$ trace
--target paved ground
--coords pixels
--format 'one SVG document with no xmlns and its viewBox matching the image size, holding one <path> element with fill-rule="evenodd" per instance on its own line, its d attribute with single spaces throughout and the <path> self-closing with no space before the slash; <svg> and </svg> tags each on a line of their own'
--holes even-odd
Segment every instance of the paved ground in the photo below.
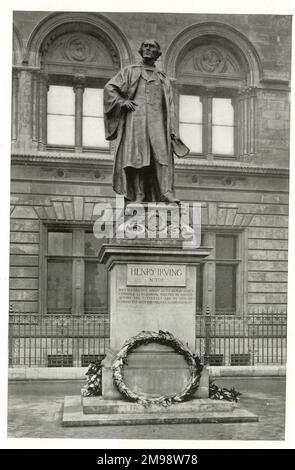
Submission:
<svg viewBox="0 0 295 470">
<path fill-rule="evenodd" d="M 284 440 L 285 402 L 285 378 L 245 378 L 239 379 L 233 378 L 216 380 L 216 385 L 229 387 L 233 386 L 243 394 L 239 406 L 248 409 L 259 416 L 259 423 L 221 424 L 199 424 L 157 425 L 116 426 L 65 428 L 61 427 L 61 417 L 64 395 L 79 395 L 83 382 L 77 381 L 44 381 L 10 382 L 9 387 L 8 414 L 8 437 L 19 438 L 73 438 L 130 439 L 152 439 L 237 440 Z"/>
</svg>

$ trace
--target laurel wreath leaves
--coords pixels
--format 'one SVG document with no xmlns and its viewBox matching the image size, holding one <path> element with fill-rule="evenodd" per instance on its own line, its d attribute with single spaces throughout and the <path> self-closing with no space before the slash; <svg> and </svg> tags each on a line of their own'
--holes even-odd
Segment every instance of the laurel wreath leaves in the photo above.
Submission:
<svg viewBox="0 0 295 470">
<path fill-rule="evenodd" d="M 166 331 L 159 330 L 158 332 L 150 331 L 143 331 L 127 340 L 122 348 L 118 353 L 115 359 L 112 367 L 113 373 L 113 380 L 115 385 L 124 397 L 131 401 L 139 403 L 146 407 L 153 404 L 160 405 L 165 407 L 176 403 L 188 400 L 192 397 L 199 386 L 203 366 L 200 361 L 199 357 L 193 354 L 186 345 L 170 333 Z M 154 342 L 171 347 L 178 353 L 184 357 L 189 367 L 190 373 L 190 379 L 185 388 L 179 393 L 151 398 L 136 393 L 128 388 L 124 381 L 124 366 L 126 362 L 128 354 L 138 347 Z"/>
<path fill-rule="evenodd" d="M 118 353 L 112 366 L 114 383 L 123 396 L 129 400 L 140 403 L 146 407 L 155 404 L 166 406 L 185 401 L 192 398 L 199 385 L 203 366 L 199 358 L 190 351 L 188 347 L 170 333 L 159 330 L 159 332 L 148 331 L 144 331 L 126 341 L 123 347 Z M 183 355 L 187 362 L 190 370 L 191 376 L 189 381 L 184 390 L 181 392 L 170 396 L 166 395 L 154 398 L 147 398 L 146 396 L 138 395 L 127 387 L 124 381 L 124 366 L 127 362 L 127 356 L 138 346 L 151 343 L 156 342 L 160 344 L 171 346 L 176 352 Z M 101 361 L 94 363 L 90 363 L 86 374 L 88 378 L 87 382 L 82 389 L 82 396 L 96 396 L 101 395 L 102 389 L 102 370 Z M 230 389 L 218 387 L 213 380 L 209 380 L 209 398 L 213 400 L 221 400 L 238 402 L 241 395 L 233 386 Z"/>
</svg>

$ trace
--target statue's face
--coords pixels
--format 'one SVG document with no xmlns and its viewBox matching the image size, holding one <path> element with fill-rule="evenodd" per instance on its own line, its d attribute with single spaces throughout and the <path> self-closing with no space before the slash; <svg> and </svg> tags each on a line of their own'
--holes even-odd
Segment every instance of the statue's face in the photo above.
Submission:
<svg viewBox="0 0 295 470">
<path fill-rule="evenodd" d="M 149 60 L 153 59 L 154 61 L 158 58 L 159 54 L 159 50 L 157 46 L 154 41 L 148 40 L 146 40 L 142 45 L 141 50 L 141 54 L 144 60 L 145 59 L 149 59 Z"/>
</svg>

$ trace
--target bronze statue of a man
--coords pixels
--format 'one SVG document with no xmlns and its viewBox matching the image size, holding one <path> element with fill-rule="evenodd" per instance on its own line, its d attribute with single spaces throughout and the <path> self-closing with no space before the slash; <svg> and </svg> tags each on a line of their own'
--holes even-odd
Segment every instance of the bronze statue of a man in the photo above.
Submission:
<svg viewBox="0 0 295 470">
<path fill-rule="evenodd" d="M 141 63 L 128 66 L 124 68 L 106 84 L 104 91 L 104 109 L 106 140 L 112 140 L 117 139 L 113 175 L 113 187 L 116 193 L 123 195 L 127 200 L 139 202 L 150 201 L 179 202 L 174 195 L 174 160 L 171 142 L 171 138 L 176 138 L 173 96 L 171 83 L 167 76 L 154 65 L 161 53 L 160 46 L 155 40 L 145 40 L 141 45 L 139 52 L 142 57 Z"/>
</svg>

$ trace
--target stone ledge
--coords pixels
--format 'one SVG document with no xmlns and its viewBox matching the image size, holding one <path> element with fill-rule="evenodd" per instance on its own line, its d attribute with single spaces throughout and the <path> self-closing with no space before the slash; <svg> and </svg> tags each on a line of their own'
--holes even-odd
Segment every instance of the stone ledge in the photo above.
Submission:
<svg viewBox="0 0 295 470">
<path fill-rule="evenodd" d="M 215 377 L 244 377 L 242 376 L 251 377 L 257 377 L 286 376 L 286 366 L 268 365 L 270 366 L 220 366 L 216 367 L 212 366 L 209 366 L 209 372 L 210 376 Z"/>
<path fill-rule="evenodd" d="M 118 425 L 160 424 L 201 423 L 227 423 L 258 422 L 258 417 L 252 413 L 246 410 L 237 407 L 232 410 L 226 411 L 201 411 L 177 412 L 174 406 L 169 407 L 168 411 L 156 413 L 147 413 L 97 414 L 83 414 L 80 396 L 66 396 L 64 402 L 64 407 L 62 421 L 62 425 L 67 427 L 76 426 Z"/>
<path fill-rule="evenodd" d="M 86 383 L 86 375 L 87 368 L 77 367 L 66 367 L 62 368 L 58 367 L 54 368 L 40 367 L 41 368 L 29 367 L 24 367 L 20 368 L 8 368 L 8 379 L 13 380 L 85 380 Z M 209 366 L 208 368 L 210 377 L 282 377 L 286 376 L 286 366 L 280 366 L 271 365 L 267 366 Z"/>
<path fill-rule="evenodd" d="M 238 406 L 235 402 L 212 400 L 208 398 L 204 399 L 194 399 L 184 402 L 178 403 L 165 407 L 153 404 L 146 408 L 141 404 L 121 399 L 117 400 L 104 399 L 103 397 L 82 397 L 82 405 L 83 413 L 87 415 L 98 414 L 132 414 L 137 413 L 142 414 L 159 413 L 157 414 L 169 413 L 174 410 L 176 412 L 215 412 L 225 412 L 231 411 Z"/>
<path fill-rule="evenodd" d="M 87 153 L 89 152 L 80 153 L 56 151 L 31 151 L 25 152 L 21 150 L 13 150 L 11 156 L 12 164 L 25 164 L 29 163 L 33 165 L 49 165 L 55 163 L 68 165 L 70 163 L 80 165 L 84 167 L 102 166 L 111 168 L 113 164 L 113 155 L 109 152 Z M 289 177 L 289 168 L 276 166 L 258 165 L 236 161 L 221 161 L 215 160 L 211 161 L 204 159 L 199 159 L 192 157 L 188 158 L 178 159 L 175 163 L 175 169 L 178 171 L 186 171 L 197 170 L 203 173 L 215 171 L 226 175 L 230 172 L 239 174 L 240 173 L 252 175 L 263 175 Z"/>
<path fill-rule="evenodd" d="M 86 380 L 87 367 L 84 368 L 80 367 L 24 367 L 22 368 L 8 368 L 8 379 L 11 380 L 77 380 Z"/>
</svg>

